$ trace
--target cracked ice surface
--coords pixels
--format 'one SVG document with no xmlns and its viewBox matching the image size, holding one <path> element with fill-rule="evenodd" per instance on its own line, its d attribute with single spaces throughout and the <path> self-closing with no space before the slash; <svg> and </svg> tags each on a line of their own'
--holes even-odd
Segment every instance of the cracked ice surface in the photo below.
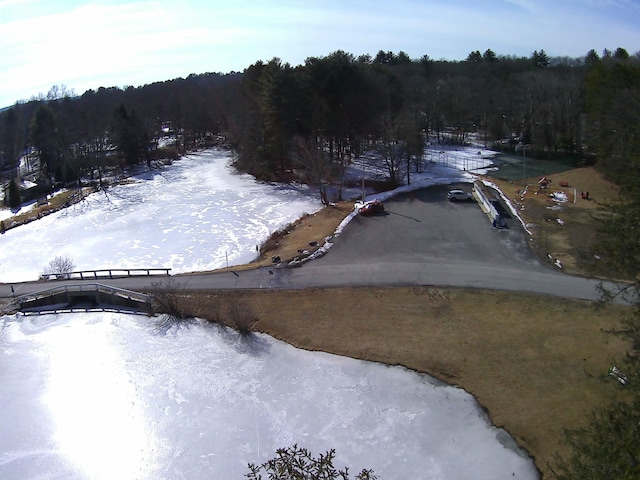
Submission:
<svg viewBox="0 0 640 480">
<path fill-rule="evenodd" d="M 352 473 L 370 467 L 382 480 L 405 478 L 464 480 L 537 479 L 537 474 L 530 459 L 519 450 L 504 431 L 493 427 L 470 394 L 406 369 L 297 349 L 261 333 L 243 341 L 235 332 L 198 324 L 160 334 L 150 318 L 108 313 L 4 317 L 0 356 L 0 426 L 0 478 L 137 479 L 180 479 L 243 478 L 249 462 L 260 463 L 274 456 L 276 448 L 298 444 L 317 454 L 335 448 L 337 466 L 349 466 Z"/>
</svg>

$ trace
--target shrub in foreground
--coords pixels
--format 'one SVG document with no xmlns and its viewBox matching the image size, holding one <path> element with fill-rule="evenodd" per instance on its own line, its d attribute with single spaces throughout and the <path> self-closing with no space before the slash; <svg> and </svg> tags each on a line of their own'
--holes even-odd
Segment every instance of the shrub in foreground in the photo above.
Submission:
<svg viewBox="0 0 640 480">
<path fill-rule="evenodd" d="M 307 449 L 295 446 L 287 448 L 281 448 L 276 451 L 276 457 L 260 465 L 249 464 L 249 472 L 245 477 L 251 480 L 262 480 L 264 475 L 264 479 L 283 480 L 350 480 L 348 469 L 336 469 L 333 465 L 335 454 L 335 449 L 315 457 Z M 362 470 L 353 480 L 378 480 L 372 470 Z"/>
</svg>

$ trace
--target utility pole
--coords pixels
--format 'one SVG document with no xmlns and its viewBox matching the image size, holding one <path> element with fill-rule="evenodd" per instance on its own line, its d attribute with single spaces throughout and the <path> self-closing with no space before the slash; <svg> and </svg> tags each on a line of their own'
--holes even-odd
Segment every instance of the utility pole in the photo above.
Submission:
<svg viewBox="0 0 640 480">
<path fill-rule="evenodd" d="M 526 172 L 526 145 L 523 141 L 523 184 L 525 184 Z"/>
<path fill-rule="evenodd" d="M 366 202 L 365 201 L 365 162 L 363 157 L 361 155 L 362 169 L 362 203 Z"/>
</svg>

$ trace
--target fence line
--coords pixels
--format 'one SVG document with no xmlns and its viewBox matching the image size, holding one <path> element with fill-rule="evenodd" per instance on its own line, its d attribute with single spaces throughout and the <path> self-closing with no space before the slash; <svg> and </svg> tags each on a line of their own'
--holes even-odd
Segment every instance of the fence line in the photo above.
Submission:
<svg viewBox="0 0 640 480">
<path fill-rule="evenodd" d="M 166 275 L 170 275 L 171 268 L 144 268 L 124 269 L 117 268 L 113 269 L 105 269 L 78 271 L 63 273 L 43 273 L 40 278 L 43 280 L 48 280 L 55 279 L 59 280 L 78 279 L 82 280 L 89 279 L 125 277 L 137 276 Z"/>
<path fill-rule="evenodd" d="M 453 152 L 443 151 L 438 152 L 429 150 L 423 158 L 424 162 L 451 168 L 460 168 L 466 171 L 469 171 L 486 168 L 490 168 L 493 164 L 493 159 L 490 159 L 479 156 L 478 158 L 461 155 L 457 155 Z"/>
</svg>

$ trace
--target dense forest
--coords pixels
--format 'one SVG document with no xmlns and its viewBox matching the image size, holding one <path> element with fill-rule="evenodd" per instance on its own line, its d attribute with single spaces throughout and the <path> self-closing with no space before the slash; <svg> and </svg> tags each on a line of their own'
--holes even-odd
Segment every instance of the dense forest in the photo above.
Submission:
<svg viewBox="0 0 640 480">
<path fill-rule="evenodd" d="M 533 52 L 530 57 L 498 56 L 491 50 L 471 52 L 464 61 L 431 60 L 427 55 L 413 60 L 404 53 L 380 51 L 374 58 L 368 55 L 356 57 L 343 51 L 306 59 L 305 64 L 294 67 L 277 59 L 253 64 L 241 73 L 206 73 L 138 87 L 91 89 L 80 96 L 72 95 L 63 87 L 53 87 L 47 96 L 19 103 L 0 112 L 0 164 L 9 193 L 5 201 L 17 202 L 21 158 L 27 158 L 37 170 L 37 183 L 46 190 L 58 185 L 88 181 L 101 182 L 106 172 L 167 157 L 172 158 L 194 149 L 222 143 L 234 151 L 237 168 L 267 180 L 300 180 L 319 185 L 340 182 L 342 170 L 364 151 L 374 149 L 386 164 L 390 183 L 402 183 L 403 170 L 420 161 L 426 141 L 464 143 L 473 132 L 489 146 L 513 150 L 525 149 L 532 158 L 563 158 L 580 164 L 595 163 L 613 180 L 623 177 L 629 166 L 637 165 L 640 139 L 640 57 L 620 48 L 599 54 L 593 49 L 580 58 L 551 58 L 542 50 Z"/>
</svg>

